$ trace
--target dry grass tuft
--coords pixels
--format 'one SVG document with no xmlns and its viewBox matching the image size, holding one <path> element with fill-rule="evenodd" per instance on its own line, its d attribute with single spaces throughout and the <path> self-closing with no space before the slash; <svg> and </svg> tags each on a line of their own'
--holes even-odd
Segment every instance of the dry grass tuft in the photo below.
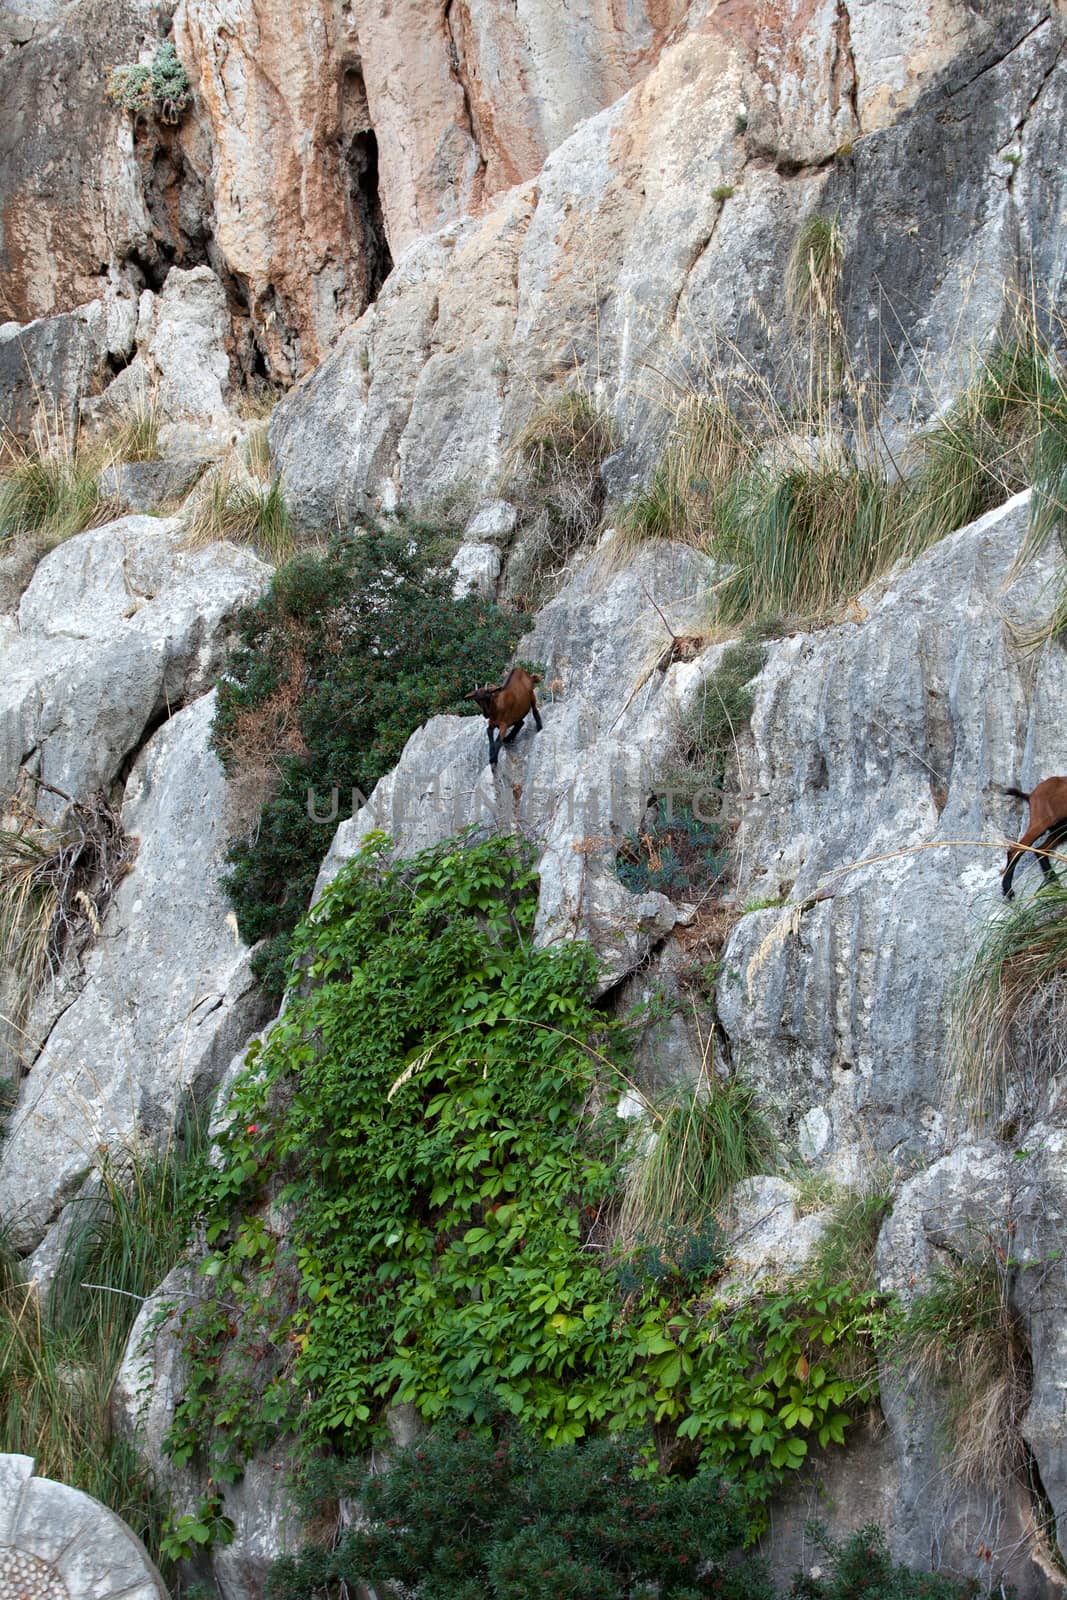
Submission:
<svg viewBox="0 0 1067 1600">
<path fill-rule="evenodd" d="M 215 748 L 227 774 L 227 822 L 230 832 L 238 835 L 251 827 L 284 778 L 284 764 L 288 758 L 307 759 L 309 751 L 300 729 L 300 709 L 306 693 L 307 677 L 304 655 L 297 640 L 289 648 L 286 666 L 268 699 L 240 708 Z"/>
<path fill-rule="evenodd" d="M 70 953 L 78 954 L 98 932 L 117 885 L 132 863 L 135 848 L 122 829 L 120 820 L 102 792 L 83 804 L 38 780 L 33 780 L 67 802 L 60 821 L 52 825 L 25 803 L 16 808 L 17 826 L 0 829 L 0 965 L 14 973 L 23 1011 L 44 983 L 55 979 Z"/>
<path fill-rule="evenodd" d="M 228 540 L 235 543 L 252 545 L 263 559 L 280 566 L 294 554 L 295 540 L 290 518 L 278 479 L 268 483 L 251 476 L 232 461 L 225 461 L 204 480 L 197 494 L 188 530 L 188 541 L 191 547 L 199 548 L 214 542 Z"/>
<path fill-rule="evenodd" d="M 116 503 L 100 494 L 99 475 L 109 452 L 101 441 L 88 442 L 69 438 L 60 421 L 43 419 L 28 444 L 8 434 L 0 442 L 0 550 L 19 545 L 31 546 L 37 559 L 69 537 L 103 523 L 118 513 Z"/>
<path fill-rule="evenodd" d="M 144 396 L 106 435 L 106 452 L 114 461 L 125 463 L 149 462 L 159 459 L 159 433 L 161 418 L 158 406 Z"/>
<path fill-rule="evenodd" d="M 956 1483 L 998 1488 L 1025 1470 L 1026 1449 L 1020 1429 L 1031 1395 L 1031 1362 L 1023 1328 L 1010 1302 L 1010 1268 L 1001 1251 L 994 1248 L 977 1261 L 953 1256 L 935 1273 L 930 1288 L 916 1296 L 896 1343 L 896 1356 L 913 1384 L 942 1389 L 947 1403 L 948 1444 L 947 1469 Z"/>
<path fill-rule="evenodd" d="M 511 444 L 504 470 L 504 491 L 519 507 L 523 526 L 508 572 L 509 590 L 529 609 L 544 601 L 552 582 L 574 553 L 591 539 L 600 523 L 605 495 L 599 467 L 616 445 L 614 426 L 581 387 L 564 393 L 538 407 Z"/>
<path fill-rule="evenodd" d="M 844 262 L 842 235 L 836 219 L 809 217 L 798 232 L 788 270 L 784 298 L 797 336 L 781 370 L 769 379 L 754 371 L 736 350 L 703 351 L 665 401 L 670 420 L 664 451 L 647 485 L 617 515 L 623 546 L 647 537 L 687 541 L 728 567 L 715 592 L 718 620 L 730 627 L 776 613 L 795 617 L 828 615 L 901 560 L 911 560 L 932 543 L 998 505 L 1023 486 L 1034 485 L 1031 528 L 1022 560 L 1036 552 L 1063 523 L 1067 496 L 1067 379 L 1047 327 L 1050 317 L 1033 306 L 1018 307 L 1010 330 L 996 347 L 975 360 L 955 402 L 921 432 L 901 462 L 896 461 L 881 431 L 881 396 L 853 372 L 837 302 Z M 1046 621 L 1027 643 L 1035 647 L 1067 627 L 1067 582 Z"/>
</svg>

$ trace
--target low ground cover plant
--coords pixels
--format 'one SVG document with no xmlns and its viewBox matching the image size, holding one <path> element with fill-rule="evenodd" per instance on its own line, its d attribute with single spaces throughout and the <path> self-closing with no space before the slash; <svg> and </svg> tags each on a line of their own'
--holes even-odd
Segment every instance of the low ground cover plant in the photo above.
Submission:
<svg viewBox="0 0 1067 1600">
<path fill-rule="evenodd" d="M 496 1439 L 434 1434 L 398 1452 L 380 1474 L 323 1463 L 305 1507 L 320 1516 L 337 1493 L 358 1500 L 366 1520 L 341 1531 L 332 1545 L 311 1544 L 273 1564 L 267 1583 L 268 1600 L 340 1600 L 363 1584 L 390 1586 L 427 1600 L 654 1600 L 699 1600 L 702 1595 L 731 1600 L 773 1600 L 776 1591 L 762 1562 L 744 1549 L 745 1513 L 736 1491 L 715 1473 L 683 1481 L 634 1477 L 641 1458 L 632 1440 L 603 1438 L 550 1451 L 506 1424 Z M 976 1586 L 893 1562 L 883 1530 L 869 1524 L 839 1544 L 814 1527 L 821 1560 L 792 1579 L 787 1600 L 963 1600 Z"/>
<path fill-rule="evenodd" d="M 885 1534 L 877 1525 L 867 1524 L 846 1540 L 835 1542 L 817 1527 L 813 1530 L 824 1557 L 817 1571 L 800 1572 L 793 1578 L 789 1600 L 966 1600 L 978 1592 L 979 1586 L 974 1580 L 960 1581 L 946 1575 L 915 1570 L 892 1560 Z"/>
<path fill-rule="evenodd" d="M 671 804 L 663 797 L 657 801 L 654 815 L 645 827 L 626 836 L 616 856 L 616 873 L 627 888 L 638 894 L 654 891 L 683 899 L 690 889 L 706 890 L 724 876 L 728 864 L 728 854 L 720 846 L 721 829 L 717 823 L 703 820 L 695 815 L 692 804 Z"/>
<path fill-rule="evenodd" d="M 397 1585 L 430 1600 L 472 1600 L 490 1595 L 507 1600 L 677 1600 L 715 1595 L 727 1600 L 772 1600 L 773 1591 L 761 1561 L 740 1552 L 746 1522 L 739 1496 L 714 1473 L 693 1480 L 634 1480 L 640 1452 L 632 1441 L 604 1438 L 550 1450 L 506 1426 L 497 1439 L 435 1435 L 399 1453 L 382 1475 L 361 1474 L 351 1486 L 365 1511 L 367 1526 L 345 1532 L 331 1551 L 311 1549 L 274 1565 L 269 1582 L 270 1600 L 306 1600 L 361 1583 Z"/>
</svg>

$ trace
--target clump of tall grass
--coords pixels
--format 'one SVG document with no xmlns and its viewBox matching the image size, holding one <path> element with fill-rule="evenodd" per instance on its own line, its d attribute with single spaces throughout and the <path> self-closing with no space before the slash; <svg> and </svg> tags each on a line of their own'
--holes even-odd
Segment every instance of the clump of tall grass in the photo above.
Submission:
<svg viewBox="0 0 1067 1600">
<path fill-rule="evenodd" d="M 958 1098 L 972 1121 L 999 1117 L 1021 1095 L 1024 1107 L 1031 1108 L 1050 1079 L 1067 1068 L 1067 886 L 1052 880 L 1027 899 L 1013 902 L 990 922 L 954 993 L 949 1046 L 955 1071 Z"/>
<path fill-rule="evenodd" d="M 704 682 L 692 706 L 681 722 L 676 735 L 676 751 L 688 777 L 702 788 L 717 789 L 721 786 L 735 749 L 738 736 L 748 725 L 754 701 L 752 682 L 765 664 L 766 649 L 756 641 L 739 641 L 726 647 L 717 668 Z"/>
<path fill-rule="evenodd" d="M 111 1391 L 137 1311 L 179 1259 L 190 1231 L 196 1179 L 206 1142 L 198 1121 L 189 1117 L 168 1149 L 157 1155 L 140 1154 L 102 1164 L 98 1193 L 85 1200 L 70 1232 L 47 1301 L 43 1305 L 35 1284 L 23 1282 L 10 1252 L 5 1255 L 0 1280 L 0 1452 L 33 1455 L 39 1475 L 55 1478 L 96 1496 L 128 1522 L 151 1549 L 157 1551 L 165 1507 L 146 1469 L 126 1442 L 113 1433 L 110 1417 Z"/>
<path fill-rule="evenodd" d="M 279 479 L 268 482 L 238 473 L 232 466 L 224 463 L 205 483 L 198 494 L 188 531 L 189 544 L 196 547 L 223 540 L 252 545 L 262 557 L 275 565 L 281 565 L 294 554 L 295 543 L 292 524 Z"/>
<path fill-rule="evenodd" d="M 159 409 L 145 396 L 135 404 L 116 424 L 106 436 L 106 450 L 115 461 L 123 463 L 143 463 L 159 459 L 159 433 L 161 422 Z"/>
<path fill-rule="evenodd" d="M 976 1259 L 951 1256 L 934 1274 L 930 1287 L 917 1295 L 895 1337 L 892 1355 L 913 1383 L 941 1388 L 947 1404 L 947 1469 L 956 1482 L 997 1488 L 1024 1469 L 1025 1451 L 1021 1426 L 1031 1393 L 1031 1363 L 1025 1335 L 1010 1300 L 1010 1260 L 1002 1259 L 1004 1253 L 992 1247 Z"/>
<path fill-rule="evenodd" d="M 785 277 L 785 296 L 787 309 L 795 326 L 810 325 L 812 321 L 833 316 L 836 310 L 836 299 L 844 264 L 844 238 L 838 217 L 812 213 L 802 222 L 792 244 Z"/>
<path fill-rule="evenodd" d="M 718 591 L 719 614 L 725 623 L 741 623 L 763 615 L 795 611 L 819 615 L 864 586 L 880 568 L 893 544 L 901 492 L 882 468 L 841 455 L 821 454 L 817 459 L 786 466 L 763 458 L 746 474 L 735 479 L 721 505 L 715 552 L 734 567 Z"/>
<path fill-rule="evenodd" d="M 859 1294 L 873 1289 L 875 1252 L 882 1224 L 893 1207 L 888 1185 L 875 1177 L 866 1182 L 836 1187 L 829 1196 L 830 1214 L 814 1249 L 806 1271 L 813 1281 L 848 1286 Z"/>
<path fill-rule="evenodd" d="M 1033 554 L 1062 523 L 1067 496 L 1067 381 L 1032 308 L 1020 312 L 1013 330 L 978 361 L 958 397 L 917 439 L 898 465 L 879 434 L 877 397 L 857 381 L 850 365 L 837 299 L 844 265 L 843 237 L 836 219 L 812 216 L 799 229 L 785 275 L 784 308 L 797 334 L 796 371 L 769 382 L 742 362 L 712 367 L 675 399 L 664 451 L 646 486 L 618 514 L 620 532 L 631 540 L 653 537 L 687 541 L 730 568 L 716 589 L 719 619 L 732 626 L 772 613 L 823 616 L 901 559 L 912 559 L 932 543 L 991 509 L 1023 486 L 1034 485 L 1031 527 L 1024 555 Z M 1067 623 L 1067 598 L 1061 597 L 1042 638 Z"/>
<path fill-rule="evenodd" d="M 524 526 L 509 573 L 509 587 L 529 608 L 542 601 L 551 580 L 599 526 L 605 495 L 599 467 L 616 446 L 615 426 L 581 387 L 566 391 L 537 408 L 512 442 L 503 474 L 503 487 L 518 505 Z"/>
<path fill-rule="evenodd" d="M 773 1169 L 778 1154 L 775 1138 L 751 1087 L 736 1079 L 719 1080 L 707 1074 L 698 1085 L 679 1087 L 649 1106 L 649 1123 L 642 1126 L 639 1145 L 626 1173 L 619 1222 L 620 1235 L 625 1239 L 655 1240 L 678 1230 L 697 1230 L 715 1213 L 733 1187 L 747 1177 Z"/>
<path fill-rule="evenodd" d="M 755 458 L 756 444 L 741 412 L 731 410 L 725 392 L 713 393 L 692 393 L 680 397 L 668 444 L 647 485 L 626 505 L 620 518 L 621 532 L 656 538 L 683 538 L 685 542 L 704 547 L 713 539 L 718 508 L 739 473 Z"/>
<path fill-rule="evenodd" d="M 104 457 L 101 444 L 70 439 L 61 423 L 42 423 L 28 443 L 7 435 L 0 444 L 0 550 L 19 541 L 32 543 L 40 556 L 69 537 L 105 522 L 117 512 L 114 502 L 100 493 L 99 476 Z"/>
<path fill-rule="evenodd" d="M 1031 483 L 1037 484 L 1034 527 L 1049 522 L 1043 486 L 1050 469 L 1057 406 L 1063 408 L 1067 393 L 1032 329 L 999 345 L 980 359 L 970 380 L 944 415 L 921 433 L 910 452 L 915 472 L 910 484 L 907 508 L 912 543 L 917 550 L 970 522 Z"/>
</svg>

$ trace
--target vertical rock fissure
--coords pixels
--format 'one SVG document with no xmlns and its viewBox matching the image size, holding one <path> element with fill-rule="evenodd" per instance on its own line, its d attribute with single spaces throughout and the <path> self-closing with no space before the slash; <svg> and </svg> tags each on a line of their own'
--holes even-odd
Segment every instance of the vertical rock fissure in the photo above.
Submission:
<svg viewBox="0 0 1067 1600">
<path fill-rule="evenodd" d="M 354 309 L 359 313 L 375 300 L 393 265 L 382 198 L 378 142 L 371 118 L 361 60 L 353 56 L 343 66 L 341 81 L 342 126 L 340 152 L 347 181 L 347 208 L 351 237 L 358 256 L 358 304 Z"/>
<path fill-rule="evenodd" d="M 1061 1578 L 1067 1567 L 1060 1545 L 1055 1508 L 1042 1479 L 1036 1456 L 1028 1441 L 1024 1439 L 1023 1444 L 1026 1481 L 1035 1527 L 1057 1577 Z"/>
<path fill-rule="evenodd" d="M 861 131 L 859 112 L 859 89 L 857 69 L 851 38 L 851 20 L 847 2 L 839 0 L 835 30 L 837 55 L 832 76 L 833 92 L 838 104 L 833 107 L 835 113 L 840 103 L 842 74 L 845 87 L 844 97 L 848 103 L 853 129 L 857 136 Z"/>
<path fill-rule="evenodd" d="M 445 0 L 443 11 L 443 22 L 446 36 L 450 71 L 462 94 L 465 121 L 478 158 L 473 192 L 476 196 L 480 191 L 487 164 L 479 127 L 467 81 L 462 54 L 452 21 L 453 0 Z"/>
<path fill-rule="evenodd" d="M 393 262 L 387 238 L 380 190 L 378 148 L 376 136 L 372 128 L 357 131 L 351 136 L 345 155 L 349 184 L 350 203 L 357 223 L 366 275 L 365 297 L 367 305 L 374 301 L 392 269 Z"/>
</svg>

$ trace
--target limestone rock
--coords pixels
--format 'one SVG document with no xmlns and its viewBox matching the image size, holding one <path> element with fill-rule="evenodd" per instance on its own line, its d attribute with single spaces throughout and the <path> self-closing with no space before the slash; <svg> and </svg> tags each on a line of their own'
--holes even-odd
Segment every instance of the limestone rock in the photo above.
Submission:
<svg viewBox="0 0 1067 1600">
<path fill-rule="evenodd" d="M 225 409 L 230 390 L 229 364 L 224 348 L 229 329 L 225 294 L 216 276 L 208 267 L 198 267 L 185 272 L 174 269 L 169 273 L 160 296 L 155 325 L 147 350 L 153 384 L 162 413 L 170 420 L 212 421 Z"/>
<path fill-rule="evenodd" d="M 0 325 L 0 421 L 17 440 L 29 442 L 39 421 L 45 430 L 70 440 L 75 436 L 80 397 L 94 385 L 102 371 L 106 355 L 90 317 L 82 310 L 20 324 L 11 322 Z"/>
<path fill-rule="evenodd" d="M 981 1550 L 989 1546 L 997 1552 L 996 1580 L 1016 1584 L 1026 1595 L 1058 1594 L 1062 1580 L 1041 1549 L 1025 1474 L 985 1473 L 982 1460 L 954 1463 L 948 1448 L 950 1395 L 884 1362 L 880 1376 L 881 1398 L 897 1458 L 898 1497 L 893 1522 L 893 1544 L 896 1557 L 918 1567 L 940 1566 L 983 1581 Z M 917 1175 L 899 1192 L 878 1244 L 880 1286 L 897 1291 L 906 1302 L 930 1286 L 934 1272 L 957 1261 L 986 1267 L 1013 1252 L 1017 1206 L 1041 1174 L 1042 1161 L 1016 1162 L 1006 1147 L 964 1139 L 954 1150 Z M 1029 1273 L 1002 1268 L 1006 1290 L 1013 1280 L 1030 1301 L 1029 1334 L 1034 1357 L 1033 1404 L 1023 1427 L 1038 1457 L 1041 1480 L 1055 1508 L 1064 1502 L 1062 1375 L 1058 1328 L 1062 1325 L 1062 1287 L 1040 1306 L 1043 1289 L 1062 1282 L 1062 1268 L 1040 1273 L 1041 1261 L 1031 1259 Z M 1056 1418 L 1051 1430 L 1038 1417 L 1054 1389 Z M 1062 1182 L 1057 1174 L 1052 1189 L 1058 1194 Z"/>
<path fill-rule="evenodd" d="M 164 1140 L 184 1095 L 203 1103 L 215 1089 L 234 1052 L 263 1018 L 263 1003 L 218 883 L 226 841 L 222 822 L 225 778 L 207 741 L 215 698 L 209 694 L 169 719 L 149 741 L 131 772 L 122 813 L 123 828 L 140 843 L 135 864 L 117 890 L 98 942 L 86 959 L 86 987 L 56 1022 L 23 1083 L 0 1159 L 0 1211 L 19 1250 L 36 1246 L 56 1212 L 93 1167 L 99 1148 L 120 1149 L 139 1139 Z"/>
<path fill-rule="evenodd" d="M 695 692 L 715 653 L 697 662 L 657 670 L 665 639 L 663 624 L 647 597 L 652 594 L 679 631 L 702 610 L 710 569 L 704 560 L 681 546 L 646 547 L 623 571 L 603 573 L 595 557 L 579 565 L 557 598 L 544 611 L 516 654 L 543 664 L 542 734 L 528 725 L 502 753 L 496 770 L 489 769 L 483 719 L 437 716 L 413 734 L 396 769 L 379 782 L 368 804 L 339 828 L 319 877 L 320 889 L 375 827 L 389 832 L 405 855 L 452 835 L 471 821 L 533 833 L 539 842 L 541 878 L 536 938 L 545 943 L 568 937 L 592 937 L 602 959 L 601 986 L 608 988 L 634 966 L 675 926 L 681 910 L 660 894 L 631 895 L 615 874 L 615 856 L 623 835 L 638 826 L 662 772 L 674 719 Z"/>
<path fill-rule="evenodd" d="M 118 502 L 127 512 L 144 513 L 163 505 L 172 506 L 186 495 L 204 470 L 203 459 L 174 458 L 130 463 L 119 463 L 105 468 L 101 475 L 101 493 Z"/>
<path fill-rule="evenodd" d="M 5 287 L 5 312 L 24 322 L 68 312 L 100 296 L 108 263 L 117 263 L 146 244 L 150 228 L 133 151 L 132 120 L 103 94 L 107 68 L 137 59 L 144 42 L 158 37 L 155 9 L 149 0 L 83 0 L 77 6 L 32 6 L 33 24 L 29 38 L 0 61 L 0 97 L 5 109 L 0 138 L 0 191 L 4 221 L 0 247 L 0 271 Z"/>
<path fill-rule="evenodd" d="M 470 518 L 464 531 L 464 541 L 477 544 L 482 543 L 506 544 L 516 527 L 518 519 L 517 508 L 508 501 L 498 499 L 487 502 Z"/>
<path fill-rule="evenodd" d="M 201 130 L 185 138 L 185 151 L 213 200 L 213 233 L 227 267 L 247 288 L 249 313 L 274 378 L 287 381 L 310 370 L 325 354 L 343 326 L 366 308 L 391 264 L 378 193 L 378 155 L 352 11 L 318 0 L 295 6 L 237 0 L 182 0 L 175 15 L 175 42 L 197 92 Z M 396 83 L 411 87 L 410 63 L 406 63 Z"/>
<path fill-rule="evenodd" d="M 78 799 L 111 782 L 154 718 L 203 693 L 210 686 L 236 612 L 264 586 L 269 570 L 249 552 L 222 545 L 187 551 L 178 521 L 134 516 L 72 538 L 43 558 L 19 605 L 18 628 L 0 634 L 0 795 L 10 795 L 22 765 Z"/>
<path fill-rule="evenodd" d="M 1040 564 L 1013 578 L 1012 569 L 1026 528 L 1028 498 L 1022 495 L 948 539 L 863 600 L 867 619 L 777 644 L 758 682 L 750 736 L 741 745 L 740 898 L 788 896 L 788 906 L 751 913 L 735 927 L 724 955 L 717 1000 L 736 1066 L 784 1111 L 790 1130 L 802 1126 L 843 1178 L 857 1175 L 871 1146 L 906 1166 L 920 1151 L 937 1152 L 945 1135 L 946 1003 L 953 975 L 999 900 L 1000 839 L 1016 836 L 1015 811 L 997 786 L 1066 769 L 1067 747 L 1055 707 L 1067 689 L 1067 664 L 1058 649 L 1043 654 L 1035 677 L 1015 650 L 1006 617 L 1031 621 L 1042 614 L 1048 569 Z"/>
<path fill-rule="evenodd" d="M 453 592 L 457 599 L 469 593 L 476 593 L 489 596 L 495 595 L 497 582 L 501 569 L 501 557 L 498 549 L 493 544 L 464 542 L 459 548 L 452 560 L 451 565 L 456 574 Z"/>
<path fill-rule="evenodd" d="M 107 428 L 149 410 L 157 420 L 159 444 L 164 454 L 178 459 L 220 454 L 241 427 L 228 407 L 235 396 L 234 342 L 227 296 L 217 275 L 206 265 L 186 270 L 171 268 L 159 295 L 146 290 L 140 296 L 134 338 L 136 353 L 100 395 L 83 400 L 80 417 L 91 426 Z"/>
<path fill-rule="evenodd" d="M 730 1222 L 728 1231 L 729 1275 L 719 1287 L 724 1294 L 741 1285 L 782 1278 L 803 1268 L 808 1262 L 825 1224 L 825 1217 L 815 1213 L 798 1217 L 796 1210 L 796 1191 L 793 1184 L 781 1177 L 756 1176 L 739 1183 L 730 1195 Z"/>
<path fill-rule="evenodd" d="M 810 214 L 839 217 L 849 278 L 843 310 L 855 370 L 888 394 L 886 431 L 908 410 L 900 371 L 927 415 L 959 381 L 959 309 L 965 304 L 968 329 L 987 341 L 1005 317 L 1005 289 L 1025 267 L 1054 294 L 1062 268 L 1053 242 L 1064 182 L 1058 162 L 1064 76 L 1054 71 L 1064 24 L 1036 5 L 978 15 L 960 0 L 907 9 L 903 52 L 887 69 L 890 95 L 879 97 L 877 74 L 893 47 L 901 8 L 882 1 L 858 9 L 851 60 L 843 8 L 716 8 L 663 49 L 649 74 L 609 107 L 583 121 L 548 157 L 534 184 L 518 184 L 484 213 L 414 239 L 375 304 L 276 413 L 270 437 L 290 498 L 309 525 L 342 520 L 383 501 L 422 505 L 462 482 L 493 493 L 505 448 L 538 403 L 577 376 L 630 440 L 612 468 L 613 483 L 637 482 L 654 461 L 680 387 L 706 387 L 737 351 L 773 384 L 788 369 L 796 333 L 782 295 L 787 263 L 800 223 Z M 746 131 L 760 81 L 777 96 L 770 124 Z M 943 117 L 942 90 L 954 109 Z"/>
<path fill-rule="evenodd" d="M 687 16 L 690 0 L 668 0 L 664 6 L 641 0 L 623 13 L 599 0 L 572 15 L 526 0 L 505 11 L 486 0 L 467 0 L 443 13 L 425 0 L 407 0 L 383 13 L 369 12 L 359 22 L 359 39 L 370 107 L 381 150 L 383 195 L 390 240 L 396 255 L 418 237 L 516 182 L 531 177 L 581 120 L 615 101 L 647 71 L 670 34 Z"/>
<path fill-rule="evenodd" d="M 119 1433 L 133 1444 L 168 1493 L 178 1513 L 195 1511 L 204 1487 L 193 1470 L 176 1468 L 162 1446 L 186 1379 L 180 1333 L 181 1315 L 191 1297 L 202 1295 L 206 1282 L 184 1263 L 173 1270 L 138 1313 L 112 1393 L 112 1418 Z M 225 1513 L 235 1525 L 232 1544 L 215 1548 L 201 1563 L 201 1576 L 211 1578 L 225 1600 L 260 1600 L 268 1568 L 281 1552 L 300 1543 L 300 1525 L 294 1509 L 289 1482 L 293 1461 L 287 1443 L 251 1461 L 238 1484 L 220 1485 Z"/>
</svg>

